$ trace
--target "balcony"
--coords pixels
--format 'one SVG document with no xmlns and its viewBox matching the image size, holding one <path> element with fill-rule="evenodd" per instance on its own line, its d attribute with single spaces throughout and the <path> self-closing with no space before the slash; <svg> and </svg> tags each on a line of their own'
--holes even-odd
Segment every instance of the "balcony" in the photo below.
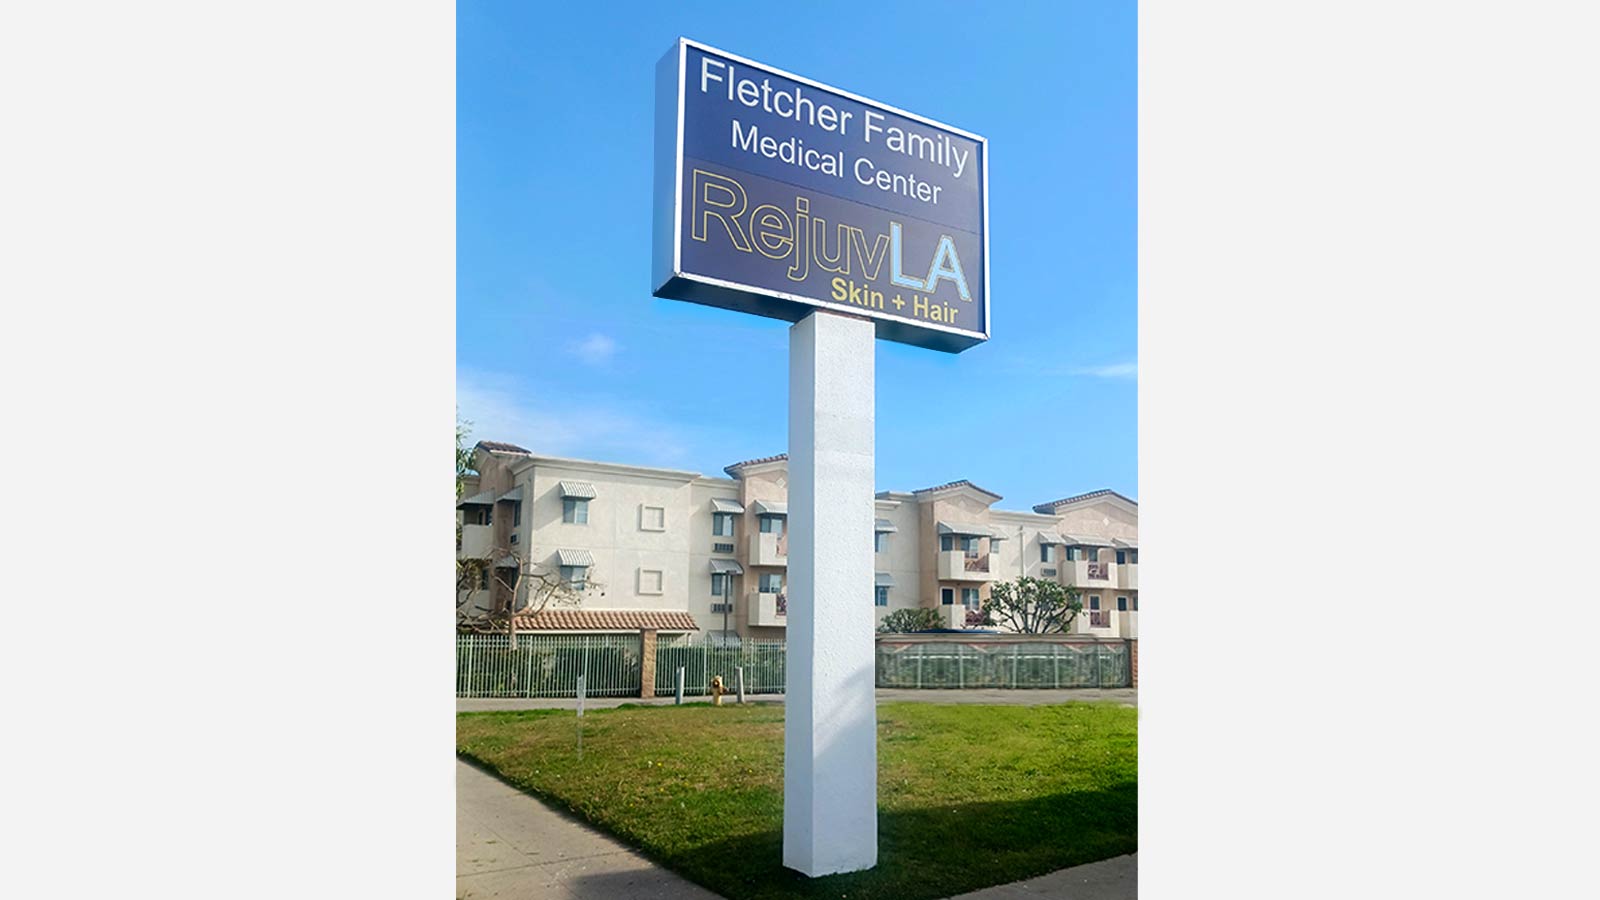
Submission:
<svg viewBox="0 0 1600 900">
<path fill-rule="evenodd" d="M 1138 590 L 1138 567 L 1136 563 L 1115 565 L 1117 588 L 1125 590 Z"/>
<path fill-rule="evenodd" d="M 463 525 L 457 556 L 458 559 L 486 559 L 494 557 L 494 525 Z"/>
<path fill-rule="evenodd" d="M 781 534 L 759 532 L 749 536 L 747 565 L 764 566 L 787 566 L 787 533 Z"/>
<path fill-rule="evenodd" d="M 964 604 L 957 603 L 949 605 L 942 605 L 935 607 L 940 617 L 939 628 L 963 630 L 969 627 L 966 623 L 968 610 Z"/>
<path fill-rule="evenodd" d="M 1064 585 L 1092 588 L 1113 588 L 1122 586 L 1119 582 L 1119 566 L 1107 561 L 1098 562 L 1079 560 L 1060 563 L 1060 578 Z"/>
<path fill-rule="evenodd" d="M 1104 638 L 1138 638 L 1138 613 L 1133 611 L 1120 611 L 1113 609 L 1092 610 L 1085 608 L 1074 621 L 1070 632 L 1076 634 L 1086 634 Z"/>
<path fill-rule="evenodd" d="M 993 570 L 994 554 L 979 554 L 968 551 L 953 550 L 939 552 L 937 562 L 937 576 L 939 580 L 956 581 L 975 581 L 979 582 L 996 580 L 997 575 Z"/>
<path fill-rule="evenodd" d="M 752 591 L 747 594 L 749 616 L 748 623 L 753 626 L 767 626 L 786 627 L 786 592 L 771 593 Z"/>
</svg>

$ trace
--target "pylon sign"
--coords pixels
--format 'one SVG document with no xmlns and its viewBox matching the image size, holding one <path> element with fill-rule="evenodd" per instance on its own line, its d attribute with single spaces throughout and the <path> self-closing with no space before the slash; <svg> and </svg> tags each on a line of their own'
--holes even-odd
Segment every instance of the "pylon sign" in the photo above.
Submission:
<svg viewBox="0 0 1600 900">
<path fill-rule="evenodd" d="M 987 142 L 983 137 L 682 38 L 657 65 L 653 294 L 796 322 L 820 308 L 871 318 L 879 338 L 957 353 L 988 339 Z"/>
</svg>

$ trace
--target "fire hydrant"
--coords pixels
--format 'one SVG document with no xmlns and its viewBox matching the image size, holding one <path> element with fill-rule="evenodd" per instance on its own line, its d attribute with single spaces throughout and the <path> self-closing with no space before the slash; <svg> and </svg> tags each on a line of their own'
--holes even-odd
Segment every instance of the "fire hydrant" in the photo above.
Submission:
<svg viewBox="0 0 1600 900">
<path fill-rule="evenodd" d="M 723 695 L 728 692 L 724 685 L 722 677 L 719 675 L 712 678 L 710 686 L 710 690 L 713 697 L 713 704 L 717 706 L 721 706 L 721 702 Z"/>
</svg>

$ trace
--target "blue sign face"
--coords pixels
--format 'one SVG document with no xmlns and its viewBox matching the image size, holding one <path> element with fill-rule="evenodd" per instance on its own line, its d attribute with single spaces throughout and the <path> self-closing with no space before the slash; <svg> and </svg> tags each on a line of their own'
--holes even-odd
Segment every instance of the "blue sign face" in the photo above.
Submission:
<svg viewBox="0 0 1600 900">
<path fill-rule="evenodd" d="M 987 197 L 987 144 L 983 138 L 682 39 L 658 65 L 654 294 L 795 321 L 821 307 L 875 319 L 879 337 L 944 350 L 961 351 L 988 338 Z"/>
</svg>

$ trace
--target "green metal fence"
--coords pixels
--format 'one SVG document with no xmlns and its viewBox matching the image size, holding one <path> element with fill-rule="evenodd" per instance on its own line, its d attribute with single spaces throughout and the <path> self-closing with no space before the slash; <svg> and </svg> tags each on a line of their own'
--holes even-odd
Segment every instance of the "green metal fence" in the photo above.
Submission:
<svg viewBox="0 0 1600 900">
<path fill-rule="evenodd" d="M 785 677 L 786 640 L 746 639 L 735 645 L 721 645 L 703 638 L 682 638 L 673 641 L 661 640 L 657 647 L 655 689 L 657 696 L 672 696 L 676 690 L 676 673 L 679 666 L 685 669 L 685 695 L 708 695 L 711 678 L 720 674 L 729 692 L 737 690 L 736 669 L 743 665 L 746 694 L 783 693 Z"/>
<path fill-rule="evenodd" d="M 908 642 L 879 642 L 877 649 L 877 687 L 918 689 L 1124 687 L 1131 685 L 1128 645 L 1124 642 L 1004 642 L 964 643 L 947 641 Z"/>
<path fill-rule="evenodd" d="M 981 641 L 915 640 L 881 640 L 876 647 L 876 686 L 882 688 L 1016 688 L 1128 687 L 1131 683 L 1129 644 L 1122 641 Z M 456 692 L 458 697 L 574 697 L 578 674 L 587 674 L 586 693 L 591 696 L 639 696 L 641 686 L 641 636 L 610 634 L 584 635 L 538 634 L 519 635 L 515 652 L 506 635 L 458 634 Z M 784 692 L 786 641 L 748 639 L 736 644 L 723 644 L 699 635 L 660 639 L 656 649 L 655 692 L 659 697 L 675 694 L 677 668 L 684 667 L 686 696 L 708 695 L 711 678 L 721 674 L 730 693 L 737 688 L 736 670 L 744 667 L 746 694 L 771 694 Z"/>
<path fill-rule="evenodd" d="M 641 635 L 592 634 L 588 635 L 538 634 L 518 635 L 516 650 L 511 649 L 508 634 L 457 634 L 456 689 L 457 697 L 575 697 L 578 675 L 585 674 L 587 696 L 638 696 L 640 688 L 641 664 Z"/>
</svg>

